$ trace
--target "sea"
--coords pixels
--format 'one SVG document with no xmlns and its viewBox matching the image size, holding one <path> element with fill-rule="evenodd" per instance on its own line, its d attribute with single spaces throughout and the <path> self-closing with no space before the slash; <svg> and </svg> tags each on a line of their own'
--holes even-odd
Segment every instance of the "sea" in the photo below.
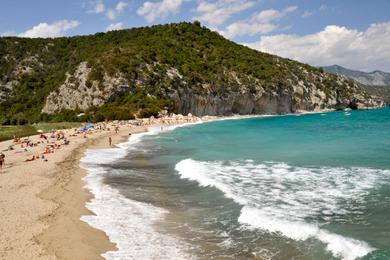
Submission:
<svg viewBox="0 0 390 260">
<path fill-rule="evenodd" d="M 242 119 L 230 119 L 168 127 L 150 128 L 148 133 L 134 134 L 127 141 L 109 149 L 88 150 L 80 164 L 89 171 L 85 179 L 86 186 L 94 196 L 86 205 L 95 215 L 82 216 L 82 220 L 105 232 L 118 249 L 102 254 L 107 259 L 314 259 L 372 259 L 381 260 L 390 259 L 390 108 L 376 110 L 299 114 L 276 116 L 264 116 Z"/>
</svg>

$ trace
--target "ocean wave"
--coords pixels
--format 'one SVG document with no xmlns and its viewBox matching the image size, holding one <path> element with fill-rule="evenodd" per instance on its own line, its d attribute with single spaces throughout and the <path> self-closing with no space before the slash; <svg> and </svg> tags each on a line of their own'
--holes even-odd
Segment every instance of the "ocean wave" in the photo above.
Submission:
<svg viewBox="0 0 390 260">
<path fill-rule="evenodd" d="M 375 249 L 364 242 L 337 234 L 332 233 L 322 228 L 320 223 L 325 223 L 333 218 L 351 217 L 349 215 L 360 215 L 363 209 L 365 196 L 369 194 L 372 189 L 389 179 L 390 171 L 384 170 L 364 168 L 304 167 L 295 167 L 284 163 L 266 162 L 257 165 L 253 161 L 227 162 L 216 161 L 212 162 L 195 161 L 190 158 L 177 163 L 175 168 L 182 178 L 195 181 L 202 187 L 214 187 L 223 192 L 225 196 L 233 200 L 243 206 L 238 221 L 249 228 L 257 228 L 277 233 L 295 240 L 305 240 L 309 238 L 314 238 L 326 244 L 326 249 L 336 256 L 349 260 L 364 256 Z"/>
<path fill-rule="evenodd" d="M 116 148 L 87 150 L 84 157 L 81 160 L 81 166 L 86 169 L 88 173 L 84 179 L 87 189 L 95 196 L 90 201 L 86 203 L 86 207 L 96 215 L 82 215 L 81 220 L 86 222 L 93 227 L 104 231 L 108 236 L 111 242 L 115 243 L 119 250 L 106 252 L 102 256 L 109 259 L 193 259 L 187 253 L 189 246 L 185 244 L 174 237 L 156 232 L 153 225 L 158 221 L 164 218 L 168 211 L 150 204 L 138 202 L 127 198 L 120 194 L 119 191 L 104 183 L 104 177 L 107 173 L 106 165 L 116 161 L 124 157 L 133 149 L 139 149 L 139 145 L 141 141 L 145 136 L 156 135 L 165 131 L 170 131 L 176 128 L 185 126 L 185 124 L 173 126 L 149 128 L 148 132 L 131 135 L 127 142 L 118 144 Z"/>
</svg>

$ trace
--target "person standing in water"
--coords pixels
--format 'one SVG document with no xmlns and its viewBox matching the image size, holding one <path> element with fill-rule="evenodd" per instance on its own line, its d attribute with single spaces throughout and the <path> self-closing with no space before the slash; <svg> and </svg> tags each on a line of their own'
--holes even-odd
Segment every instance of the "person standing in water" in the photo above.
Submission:
<svg viewBox="0 0 390 260">
<path fill-rule="evenodd" d="M 110 136 L 108 140 L 109 142 L 109 146 L 112 146 L 112 138 Z"/>
</svg>

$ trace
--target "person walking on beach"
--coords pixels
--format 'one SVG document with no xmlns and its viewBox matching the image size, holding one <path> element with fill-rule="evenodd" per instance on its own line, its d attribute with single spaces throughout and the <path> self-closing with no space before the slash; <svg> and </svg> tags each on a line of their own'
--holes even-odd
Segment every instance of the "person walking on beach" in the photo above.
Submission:
<svg viewBox="0 0 390 260">
<path fill-rule="evenodd" d="M 109 146 L 112 146 L 112 138 L 110 136 L 108 140 L 109 142 Z"/>
<path fill-rule="evenodd" d="M 2 170 L 4 164 L 5 166 L 5 156 L 1 151 L 0 156 L 0 173 Z"/>
</svg>

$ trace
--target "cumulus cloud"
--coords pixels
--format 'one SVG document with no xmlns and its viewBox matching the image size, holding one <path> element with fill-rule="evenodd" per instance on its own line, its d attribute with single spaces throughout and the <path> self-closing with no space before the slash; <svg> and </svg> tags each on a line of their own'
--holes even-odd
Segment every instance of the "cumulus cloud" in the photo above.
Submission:
<svg viewBox="0 0 390 260">
<path fill-rule="evenodd" d="M 91 13 L 97 14 L 102 13 L 105 11 L 105 7 L 103 2 L 101 1 L 103 0 L 99 0 L 95 1 L 92 1 L 87 4 L 91 7 L 91 8 L 86 12 Z"/>
<path fill-rule="evenodd" d="M 109 25 L 106 29 L 106 31 L 120 30 L 123 29 L 123 22 L 117 22 L 119 23 L 114 23 Z"/>
<path fill-rule="evenodd" d="M 256 15 L 255 19 L 260 22 L 265 23 L 280 19 L 284 17 L 290 13 L 294 12 L 298 7 L 296 6 L 289 6 L 281 11 L 273 9 L 270 9 L 262 11 L 258 14 Z"/>
<path fill-rule="evenodd" d="M 41 23 L 37 25 L 23 33 L 22 33 L 17 36 L 23 37 L 34 38 L 43 37 L 41 38 L 55 37 L 59 37 L 64 35 L 66 31 L 72 30 L 80 25 L 80 22 L 75 20 L 62 20 L 50 24 L 46 23 Z"/>
<path fill-rule="evenodd" d="M 183 0 L 161 0 L 163 1 L 153 2 L 147 1 L 137 10 L 137 14 L 144 17 L 148 22 L 152 22 L 157 19 L 159 18 L 163 18 L 170 14 L 175 13 L 178 11 L 183 2 Z"/>
<path fill-rule="evenodd" d="M 337 64 L 353 69 L 366 70 L 371 70 L 380 69 L 390 71 L 390 21 L 384 23 L 372 24 L 364 31 L 360 31 L 340 26 L 332 25 L 326 27 L 321 31 L 316 33 L 301 36 L 284 34 L 261 37 L 260 41 L 247 44 L 248 46 L 258 50 L 286 57 L 317 66 Z"/>
<path fill-rule="evenodd" d="M 194 18 L 207 23 L 211 26 L 217 26 L 222 24 L 234 14 L 238 13 L 247 9 L 255 5 L 255 1 L 243 0 L 219 0 L 212 2 L 207 1 L 203 0 L 199 0 L 196 10 L 200 15 Z"/>
<path fill-rule="evenodd" d="M 246 35 L 253 36 L 259 34 L 263 34 L 268 33 L 277 29 L 278 27 L 274 22 L 286 16 L 290 13 L 294 12 L 298 7 L 296 6 L 290 6 L 280 11 L 273 9 L 264 10 L 258 13 L 253 15 L 252 18 L 245 20 L 236 22 L 228 25 L 224 31 L 220 31 L 221 34 L 229 38 L 233 38 L 237 36 L 241 36 Z"/>
</svg>

